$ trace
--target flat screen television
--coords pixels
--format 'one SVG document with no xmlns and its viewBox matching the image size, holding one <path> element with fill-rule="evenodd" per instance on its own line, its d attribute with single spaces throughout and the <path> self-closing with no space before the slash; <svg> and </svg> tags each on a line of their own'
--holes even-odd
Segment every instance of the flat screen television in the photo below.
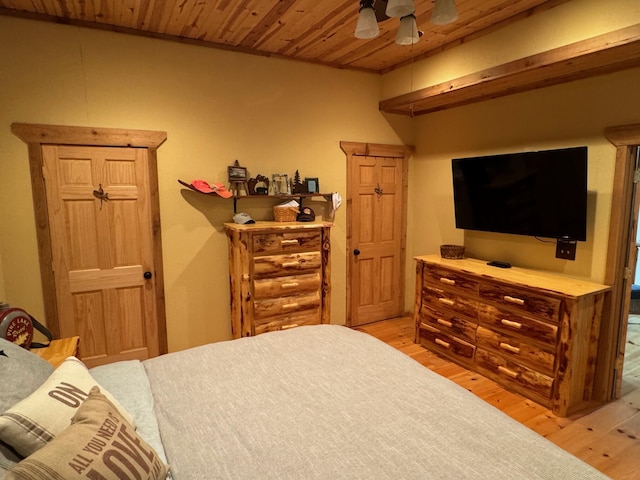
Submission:
<svg viewBox="0 0 640 480">
<path fill-rule="evenodd" d="M 456 227 L 463 229 L 585 241 L 587 226 L 587 146 L 562 149 L 452 159 L 453 186 Z"/>
</svg>

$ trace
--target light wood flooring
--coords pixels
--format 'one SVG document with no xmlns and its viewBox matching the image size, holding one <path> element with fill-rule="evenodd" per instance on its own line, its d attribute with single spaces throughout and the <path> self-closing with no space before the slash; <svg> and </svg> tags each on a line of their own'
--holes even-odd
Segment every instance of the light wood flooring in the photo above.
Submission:
<svg viewBox="0 0 640 480">
<path fill-rule="evenodd" d="M 622 397 L 589 413 L 565 418 L 557 417 L 549 410 L 517 394 L 509 392 L 490 380 L 444 359 L 414 343 L 414 332 L 413 321 L 409 316 L 366 325 L 354 328 L 376 337 L 410 356 L 426 367 L 455 382 L 501 410 L 516 420 L 542 435 L 560 447 L 585 461 L 615 480 L 640 479 L 640 316 L 635 323 L 631 318 L 628 331 L 624 370 Z"/>
</svg>

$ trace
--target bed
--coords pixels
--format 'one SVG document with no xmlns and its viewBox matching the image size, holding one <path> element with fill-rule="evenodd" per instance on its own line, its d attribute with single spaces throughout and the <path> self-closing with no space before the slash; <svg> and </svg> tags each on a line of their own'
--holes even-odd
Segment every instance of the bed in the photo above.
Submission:
<svg viewBox="0 0 640 480">
<path fill-rule="evenodd" d="M 189 349 L 140 362 L 134 361 L 120 362 L 91 369 L 87 373 L 102 390 L 108 391 L 133 418 L 139 435 L 152 448 L 175 480 L 214 479 L 570 479 L 603 479 L 607 477 L 457 385 L 427 369 L 404 354 L 366 334 L 333 324 L 303 327 Z M 40 364 L 6 342 L 0 344 L 0 370 L 3 386 L 16 381 L 23 389 L 12 397 L 4 387 L 0 395 L 0 406 L 4 410 L 27 392 L 53 374 Z M 6 472 L 22 457 L 6 445 L 0 444 L 0 467 Z M 19 361 L 24 378 L 18 379 L 7 358 Z M 64 437 L 64 431 L 43 447 L 48 449 Z"/>
</svg>

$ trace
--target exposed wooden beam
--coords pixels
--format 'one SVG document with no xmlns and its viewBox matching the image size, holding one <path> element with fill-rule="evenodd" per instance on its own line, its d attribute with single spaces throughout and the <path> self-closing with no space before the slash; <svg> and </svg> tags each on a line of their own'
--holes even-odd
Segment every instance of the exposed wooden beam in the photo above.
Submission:
<svg viewBox="0 0 640 480">
<path fill-rule="evenodd" d="M 379 109 L 384 112 L 415 116 L 498 97 L 617 71 L 629 68 L 640 66 L 640 24 L 635 25 L 507 63 L 406 94 L 384 100 L 379 103 Z"/>
</svg>

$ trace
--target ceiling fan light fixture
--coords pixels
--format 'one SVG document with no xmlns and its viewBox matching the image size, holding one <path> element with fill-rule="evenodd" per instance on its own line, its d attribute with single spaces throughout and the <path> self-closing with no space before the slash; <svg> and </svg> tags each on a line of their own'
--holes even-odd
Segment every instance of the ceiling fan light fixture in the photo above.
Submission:
<svg viewBox="0 0 640 480">
<path fill-rule="evenodd" d="M 455 0 L 435 0 L 433 11 L 432 9 L 431 23 L 438 25 L 444 25 L 449 24 L 455 21 L 458 17 L 458 13 L 456 7 Z"/>
<path fill-rule="evenodd" d="M 389 0 L 387 4 L 386 12 L 387 16 L 392 17 L 397 17 L 401 18 L 409 15 L 414 13 L 415 9 L 413 0 Z"/>
<path fill-rule="evenodd" d="M 418 42 L 420 37 L 417 26 L 416 19 L 415 15 L 413 13 L 408 15 L 401 18 L 395 41 L 396 44 L 401 45 L 412 45 Z"/>
<path fill-rule="evenodd" d="M 355 30 L 355 37 L 361 39 L 369 39 L 377 37 L 379 33 L 379 29 L 374 9 L 372 0 L 362 0 L 360 3 L 360 7 L 359 14 Z"/>
</svg>

